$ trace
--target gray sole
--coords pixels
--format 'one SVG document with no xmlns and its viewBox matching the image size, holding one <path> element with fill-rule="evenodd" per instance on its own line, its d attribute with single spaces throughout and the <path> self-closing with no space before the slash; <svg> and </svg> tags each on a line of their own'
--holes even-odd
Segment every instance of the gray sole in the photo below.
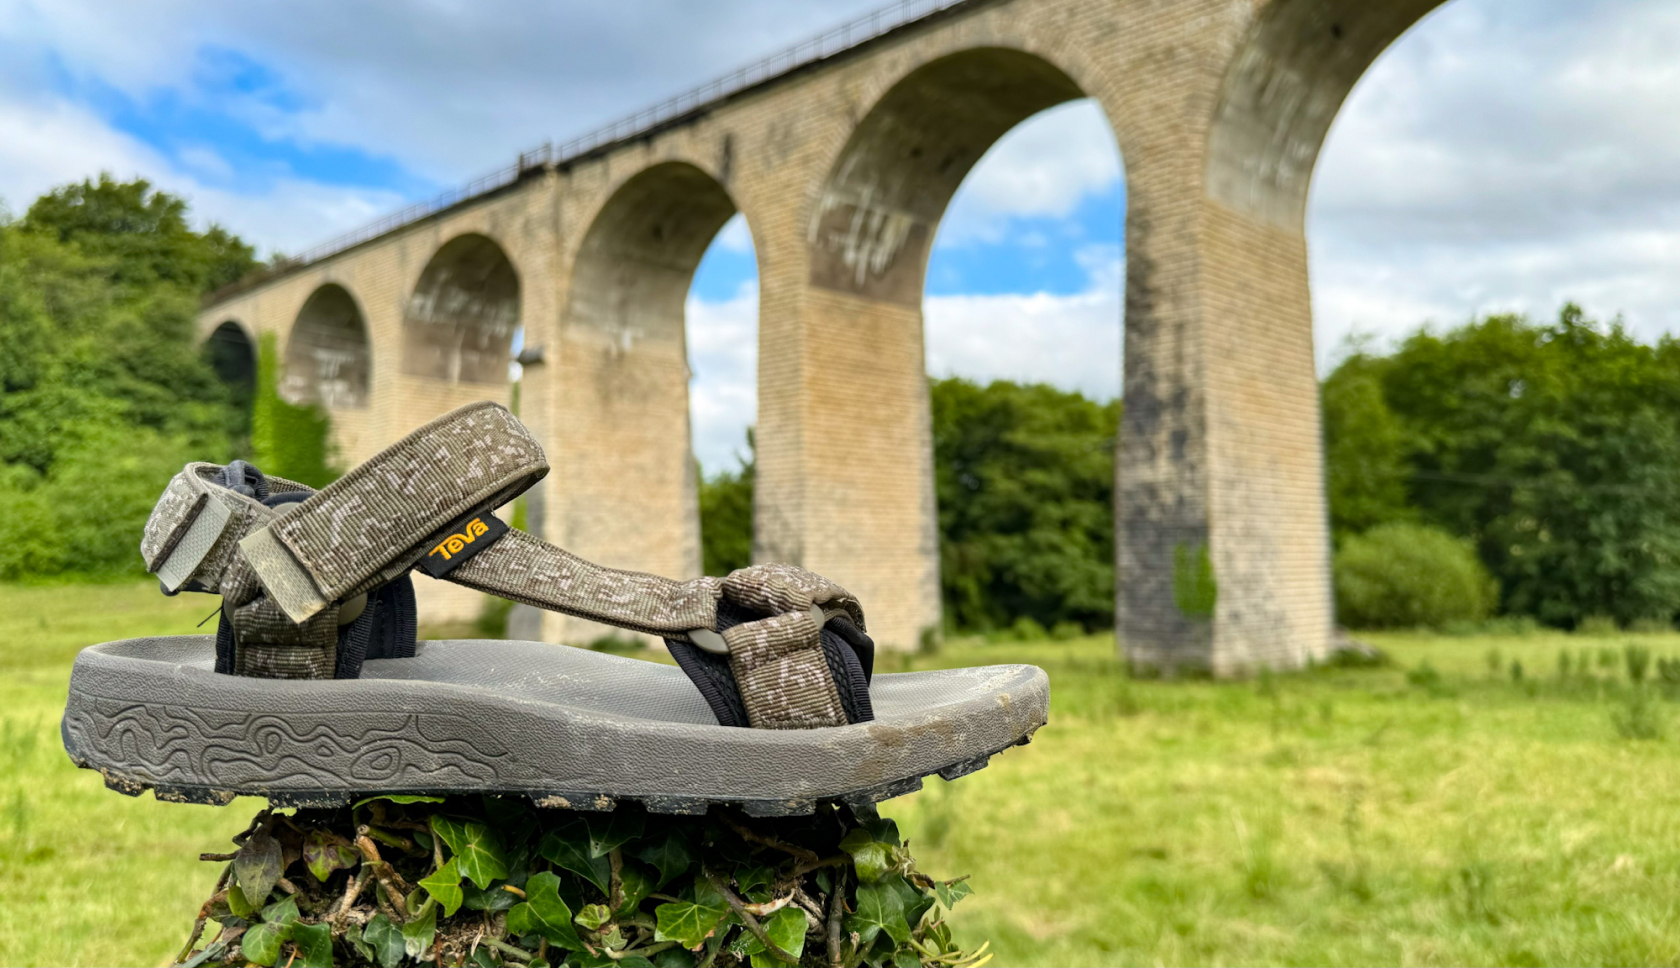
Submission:
<svg viewBox="0 0 1680 968">
<path fill-rule="evenodd" d="M 610 811 L 620 801 L 638 801 L 655 813 L 704 813 L 713 802 L 737 805 L 754 815 L 808 814 L 818 802 L 872 803 L 918 789 L 925 775 L 953 778 L 980 769 L 996 753 L 1026 741 L 1047 719 L 1050 686 L 1042 669 L 1019 665 L 877 675 L 870 690 L 876 721 L 802 732 L 720 727 L 691 683 L 674 667 L 544 643 L 483 640 L 424 641 L 413 659 L 369 660 L 359 681 L 293 681 L 234 677 L 213 673 L 213 636 L 126 639 L 84 649 L 75 662 L 62 730 L 66 750 L 76 765 L 99 771 L 110 788 L 136 796 L 150 787 L 159 800 L 224 804 L 241 795 L 262 796 L 281 806 L 335 806 L 372 793 L 523 795 L 544 807 Z"/>
</svg>

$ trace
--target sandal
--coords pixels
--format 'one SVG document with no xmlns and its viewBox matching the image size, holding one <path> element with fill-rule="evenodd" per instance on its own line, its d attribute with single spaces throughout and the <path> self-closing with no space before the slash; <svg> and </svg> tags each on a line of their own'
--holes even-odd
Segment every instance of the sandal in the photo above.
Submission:
<svg viewBox="0 0 1680 968">
<path fill-rule="evenodd" d="M 319 492 L 244 464 L 190 464 L 172 480 L 148 522 L 140 552 L 166 594 L 197 590 L 223 596 L 218 634 L 123 640 L 83 649 L 73 669 L 61 736 L 72 760 L 132 796 L 150 787 L 161 800 L 224 804 L 241 795 L 261 795 L 282 806 L 332 806 L 377 793 L 523 795 L 543 806 L 605 811 L 628 799 L 659 813 L 704 813 L 711 803 L 728 803 L 760 816 L 808 813 L 821 801 L 866 805 L 919 788 L 927 774 L 953 778 L 975 770 L 1046 723 L 1049 693 L 1045 672 L 1025 664 L 872 676 L 873 650 L 860 604 L 836 583 L 791 565 L 760 565 L 688 582 L 600 567 L 507 525 L 490 513 L 541 479 L 549 468 L 537 442 L 508 410 L 485 401 L 434 420 Z M 486 593 L 664 638 L 677 667 L 536 642 L 485 640 L 417 641 L 412 568 Z"/>
</svg>

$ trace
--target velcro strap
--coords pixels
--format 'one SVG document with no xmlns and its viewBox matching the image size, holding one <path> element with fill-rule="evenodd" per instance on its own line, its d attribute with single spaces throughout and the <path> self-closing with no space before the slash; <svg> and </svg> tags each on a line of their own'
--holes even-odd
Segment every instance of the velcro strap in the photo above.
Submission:
<svg viewBox="0 0 1680 968">
<path fill-rule="evenodd" d="M 819 626 L 809 612 L 789 612 L 730 627 L 722 633 L 729 646 L 730 663 L 751 727 L 763 729 L 804 729 L 846 725 L 847 719 L 823 651 Z"/>
<path fill-rule="evenodd" d="M 237 551 L 237 543 L 249 528 L 267 519 L 270 513 L 260 503 L 213 483 L 222 465 L 199 462 L 188 465 L 172 479 L 162 498 L 154 508 L 143 531 L 141 551 L 148 570 L 158 576 L 167 594 L 183 590 L 216 591 L 223 573 Z"/>
<path fill-rule="evenodd" d="M 242 540 L 239 546 L 267 594 L 294 623 L 303 623 L 332 603 L 403 575 L 433 546 L 436 533 L 466 515 L 505 504 L 542 478 L 550 469 L 538 443 L 510 412 L 495 403 L 483 402 L 463 407 L 427 424 Z"/>
</svg>

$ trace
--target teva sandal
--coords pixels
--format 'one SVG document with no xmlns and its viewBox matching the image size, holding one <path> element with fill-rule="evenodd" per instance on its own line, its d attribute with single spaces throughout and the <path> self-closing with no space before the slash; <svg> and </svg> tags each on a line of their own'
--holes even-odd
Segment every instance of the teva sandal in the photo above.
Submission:
<svg viewBox="0 0 1680 968">
<path fill-rule="evenodd" d="M 505 524 L 491 514 L 545 475 L 549 467 L 536 441 L 510 412 L 488 402 L 464 407 L 429 423 L 319 492 L 245 465 L 190 464 L 172 480 L 147 524 L 140 551 L 168 595 L 189 589 L 223 596 L 218 634 L 131 639 L 84 648 L 74 666 L 61 734 L 72 761 L 103 774 L 109 787 L 135 795 L 150 787 L 161 800 L 224 804 L 239 795 L 265 796 L 278 805 L 329 806 L 376 793 L 525 795 L 540 805 L 600 811 L 630 799 L 657 813 L 703 813 L 711 803 L 732 803 L 757 816 L 807 813 L 824 800 L 864 805 L 916 789 L 925 775 L 961 776 L 1029 736 L 1046 721 L 1049 689 L 1042 669 L 1019 665 L 872 676 L 873 650 L 860 604 L 840 586 L 795 566 L 761 565 L 687 582 L 599 567 Z M 491 640 L 415 641 L 415 602 L 408 571 L 417 566 L 440 578 L 520 602 L 664 637 L 678 668 L 546 643 Z"/>
</svg>

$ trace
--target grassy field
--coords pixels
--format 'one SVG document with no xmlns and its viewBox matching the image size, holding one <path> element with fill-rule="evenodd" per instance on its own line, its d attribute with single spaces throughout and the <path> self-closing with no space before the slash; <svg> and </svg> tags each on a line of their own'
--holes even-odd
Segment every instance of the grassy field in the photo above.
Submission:
<svg viewBox="0 0 1680 968">
<path fill-rule="evenodd" d="M 1661 657 L 1680 657 L 1680 636 L 1371 637 L 1394 661 L 1388 668 L 1319 671 L 1233 683 L 1128 680 L 1103 639 L 1000 645 L 954 642 L 935 655 L 901 658 L 905 668 L 1031 661 L 1049 670 L 1055 690 L 1051 723 L 1031 745 L 1002 754 L 987 771 L 891 803 L 925 870 L 944 876 L 970 872 L 977 894 L 958 909 L 958 927 L 971 942 L 991 937 L 999 965 L 1159 963 L 1649 964 L 1680 961 L 1680 717 L 1669 701 L 1636 702 L 1621 652 L 1631 642 Z M 158 803 L 104 791 L 98 776 L 71 768 L 59 747 L 57 722 L 75 649 L 90 642 L 137 634 L 189 631 L 215 604 L 201 595 L 163 600 L 152 585 L 0 589 L 0 962 L 5 965 L 163 964 L 173 953 L 216 872 L 193 859 L 198 851 L 222 849 L 258 803 L 221 809 Z M 1568 650 L 1570 673 L 1559 674 L 1559 651 Z"/>
</svg>

